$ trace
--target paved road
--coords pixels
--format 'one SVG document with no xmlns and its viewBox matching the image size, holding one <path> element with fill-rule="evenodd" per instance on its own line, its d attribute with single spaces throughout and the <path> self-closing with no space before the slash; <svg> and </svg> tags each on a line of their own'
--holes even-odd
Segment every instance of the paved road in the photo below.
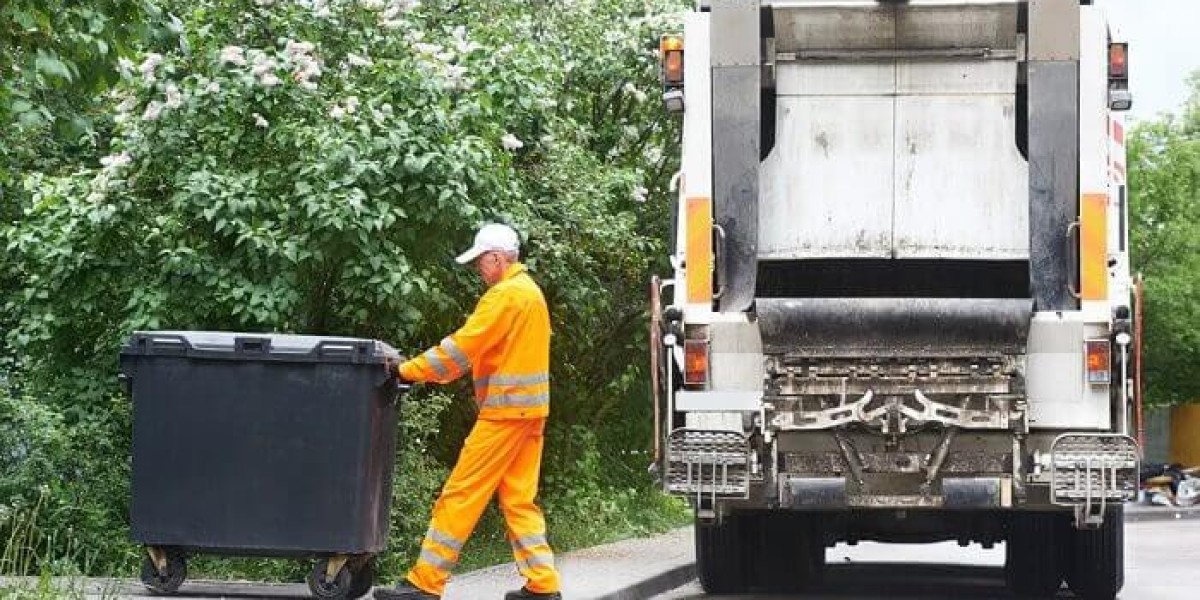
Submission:
<svg viewBox="0 0 1200 600">
<path fill-rule="evenodd" d="M 954 543 L 923 545 L 899 545 L 863 543 L 856 547 L 841 545 L 827 552 L 828 575 L 821 587 L 807 594 L 787 597 L 799 599 L 846 600 L 877 600 L 885 597 L 894 600 L 957 600 L 962 599 L 1011 600 L 1004 587 L 1002 570 L 1004 552 L 1002 544 L 986 551 L 977 546 L 961 548 Z M 1196 597 L 1195 571 L 1200 562 L 1200 521 L 1188 520 L 1129 523 L 1127 527 L 1126 550 L 1127 570 L 1122 600 L 1177 600 Z M 786 596 L 751 595 L 741 596 L 706 596 L 696 581 L 658 597 L 654 600 L 777 600 Z M 1064 591 L 1062 598 L 1071 597 Z"/>
</svg>

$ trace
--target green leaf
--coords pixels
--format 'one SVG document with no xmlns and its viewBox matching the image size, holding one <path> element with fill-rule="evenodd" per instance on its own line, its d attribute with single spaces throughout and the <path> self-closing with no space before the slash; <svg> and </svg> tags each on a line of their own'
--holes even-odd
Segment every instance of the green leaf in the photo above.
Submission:
<svg viewBox="0 0 1200 600">
<path fill-rule="evenodd" d="M 42 50 L 38 50 L 35 59 L 35 67 L 39 72 L 65 80 L 69 82 L 74 80 L 68 65 L 57 57 Z"/>
</svg>

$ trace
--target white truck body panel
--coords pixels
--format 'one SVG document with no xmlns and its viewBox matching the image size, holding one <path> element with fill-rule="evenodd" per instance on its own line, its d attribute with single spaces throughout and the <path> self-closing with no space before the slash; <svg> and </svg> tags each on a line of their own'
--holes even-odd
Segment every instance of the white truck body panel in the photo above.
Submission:
<svg viewBox="0 0 1200 600">
<path fill-rule="evenodd" d="M 776 146 L 763 164 L 760 177 L 759 258 L 766 260 L 824 258 L 929 258 L 1021 260 L 1028 257 L 1028 166 L 1015 145 L 1016 59 L 1015 4 L 1002 2 L 966 13 L 944 7 L 896 12 L 886 7 L 845 13 L 834 8 L 802 11 L 803 18 L 789 19 L 800 11 L 779 13 L 776 48 L 795 57 L 777 63 Z M 847 53 L 880 47 L 951 49 L 943 56 L 843 60 L 805 58 L 807 53 Z M 954 55 L 955 48 L 985 44 L 997 54 L 966 57 Z"/>
</svg>

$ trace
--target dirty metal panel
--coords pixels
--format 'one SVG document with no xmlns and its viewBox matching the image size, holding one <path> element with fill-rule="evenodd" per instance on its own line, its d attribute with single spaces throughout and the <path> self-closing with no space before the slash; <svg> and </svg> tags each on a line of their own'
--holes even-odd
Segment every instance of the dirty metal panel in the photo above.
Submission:
<svg viewBox="0 0 1200 600">
<path fill-rule="evenodd" d="M 758 259 L 835 258 L 839 257 L 882 258 L 891 256 L 892 235 L 891 228 L 894 186 L 893 127 L 894 102 L 891 98 L 875 96 L 825 96 L 821 97 L 780 97 L 777 101 L 777 131 L 775 148 L 762 165 L 758 252 Z"/>
<path fill-rule="evenodd" d="M 789 53 L 807 50 L 837 49 L 865 49 L 892 48 L 895 44 L 895 31 L 893 9 L 876 4 L 864 5 L 851 10 L 843 6 L 793 9 L 780 7 L 774 9 L 775 38 L 777 52 Z"/>
<path fill-rule="evenodd" d="M 713 181 L 715 221 L 725 233 L 717 266 L 718 285 L 721 295 L 718 301 L 721 311 L 741 311 L 748 308 L 753 300 L 756 272 L 756 249 L 758 241 L 759 188 L 760 86 L 761 70 L 757 67 L 719 67 L 713 69 Z"/>
<path fill-rule="evenodd" d="M 1075 310 L 1080 304 L 1069 292 L 1068 281 L 1078 278 L 1078 269 L 1069 269 L 1068 235 L 1070 226 L 1078 214 L 1079 141 L 1078 132 L 1078 65 L 1074 62 L 1031 62 L 1028 67 L 1028 84 L 1029 88 L 1028 123 L 1030 261 L 1030 287 L 1037 310 Z"/>
<path fill-rule="evenodd" d="M 1028 166 L 1015 145 L 1015 63 L 1004 61 L 933 63 L 902 63 L 898 66 L 901 97 L 896 98 L 896 135 L 894 256 L 901 258 L 1020 259 L 1028 258 Z M 943 91 L 935 92 L 940 81 Z"/>
<path fill-rule="evenodd" d="M 989 48 L 995 50 L 1016 48 L 1018 1 L 1010 0 L 976 5 L 956 3 L 945 3 L 922 6 L 914 3 L 904 7 L 897 7 L 895 21 L 897 46 L 905 48 L 961 48 L 970 47 Z"/>
</svg>

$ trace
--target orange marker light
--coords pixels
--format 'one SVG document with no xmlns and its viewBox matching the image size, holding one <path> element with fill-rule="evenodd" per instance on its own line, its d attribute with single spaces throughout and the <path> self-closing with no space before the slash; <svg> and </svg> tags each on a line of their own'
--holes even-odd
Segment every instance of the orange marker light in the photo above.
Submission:
<svg viewBox="0 0 1200 600">
<path fill-rule="evenodd" d="M 705 385 L 708 381 L 709 359 L 709 344 L 707 340 L 684 340 L 684 384 L 689 385 Z"/>
<path fill-rule="evenodd" d="M 1109 340 L 1086 340 L 1086 376 L 1088 383 L 1099 384 L 1105 384 L 1110 382 L 1111 357 Z"/>
<path fill-rule="evenodd" d="M 660 73 L 663 85 L 667 87 L 678 87 L 683 85 L 683 63 L 684 59 L 683 50 L 683 40 L 682 36 L 671 34 L 660 37 Z"/>
</svg>

